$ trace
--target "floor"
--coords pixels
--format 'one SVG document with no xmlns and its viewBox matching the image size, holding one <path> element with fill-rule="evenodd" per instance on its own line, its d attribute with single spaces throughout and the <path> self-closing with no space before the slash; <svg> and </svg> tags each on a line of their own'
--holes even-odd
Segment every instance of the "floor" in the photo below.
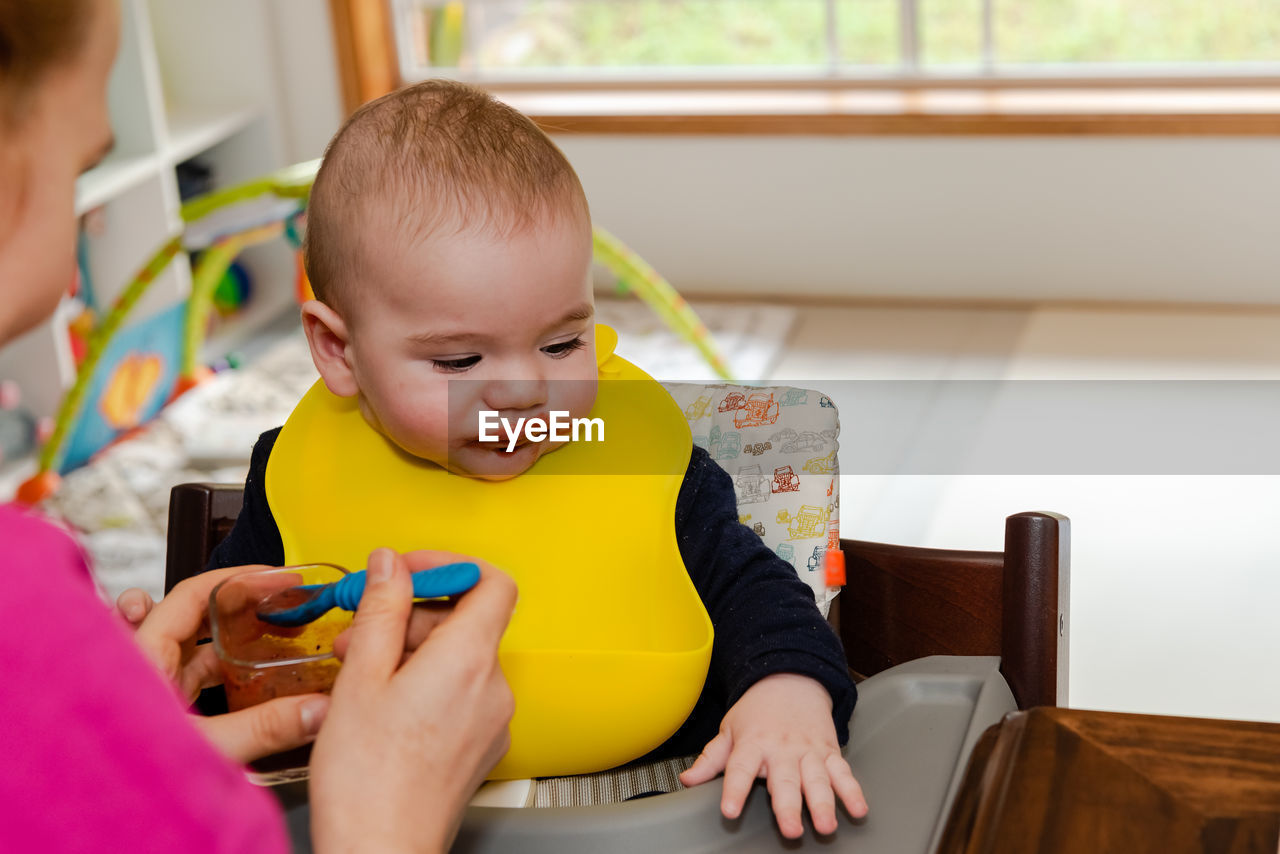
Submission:
<svg viewBox="0 0 1280 854">
<path fill-rule="evenodd" d="M 1280 465 L 1274 461 L 1270 438 L 1280 421 L 1280 384 L 1234 381 L 1280 380 L 1280 311 L 1069 308 L 938 308 L 855 305 L 802 307 L 786 351 L 769 378 L 826 390 L 841 408 L 842 530 L 845 536 L 939 547 L 1000 549 L 1003 517 L 1022 510 L 1049 509 L 1072 517 L 1070 705 L 1085 708 L 1280 721 L 1280 620 L 1275 619 L 1280 596 Z M 1065 416 L 1043 427 L 1049 438 L 1031 464 L 1000 465 L 1015 449 L 986 447 L 1018 406 L 1041 394 L 1072 401 Z M 1108 440 L 1125 424 L 1107 419 L 1137 400 L 1135 417 L 1154 419 L 1129 447 Z M 959 458 L 958 449 L 979 457 L 987 468 Z M 878 449 L 859 455 L 859 438 Z"/>
</svg>

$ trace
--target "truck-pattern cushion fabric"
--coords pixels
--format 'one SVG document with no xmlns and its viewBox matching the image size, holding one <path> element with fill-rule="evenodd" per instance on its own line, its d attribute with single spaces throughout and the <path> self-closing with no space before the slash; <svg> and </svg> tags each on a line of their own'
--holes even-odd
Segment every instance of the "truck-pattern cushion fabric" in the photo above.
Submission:
<svg viewBox="0 0 1280 854">
<path fill-rule="evenodd" d="M 694 443 L 703 448 L 733 479 L 741 521 L 753 530 L 811 586 L 824 616 L 837 589 L 825 586 L 824 551 L 839 548 L 838 412 L 829 398 L 818 391 L 785 386 L 757 387 L 725 384 L 663 383 L 690 422 Z"/>
</svg>

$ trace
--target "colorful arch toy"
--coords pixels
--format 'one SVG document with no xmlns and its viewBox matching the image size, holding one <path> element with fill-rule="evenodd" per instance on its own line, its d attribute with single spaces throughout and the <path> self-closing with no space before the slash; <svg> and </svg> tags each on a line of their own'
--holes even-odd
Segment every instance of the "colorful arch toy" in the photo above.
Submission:
<svg viewBox="0 0 1280 854">
<path fill-rule="evenodd" d="M 199 248 L 203 251 L 192 272 L 192 287 L 185 311 L 181 359 L 171 401 L 206 378 L 210 371 L 198 362 L 212 306 L 213 293 L 237 255 L 247 247 L 283 236 L 297 249 L 301 243 L 296 226 L 297 215 L 303 213 L 320 161 L 315 160 L 293 165 L 248 182 L 190 200 L 180 208 L 185 231 L 167 242 L 145 263 L 91 333 L 74 383 L 60 404 L 51 434 L 39 453 L 37 473 L 19 487 L 17 501 L 33 506 L 58 490 L 62 463 L 75 426 L 87 401 L 95 372 L 107 347 L 151 284 L 182 250 Z M 594 260 L 613 274 L 621 293 L 633 293 L 649 306 L 662 321 L 696 349 L 719 377 L 732 382 L 728 366 L 706 327 L 675 289 L 639 256 L 605 230 L 596 227 L 593 234 Z M 263 197 L 298 201 L 292 212 L 275 220 L 230 228 L 207 239 L 198 246 L 190 246 L 191 227 L 217 211 Z M 309 298 L 310 288 L 299 263 L 298 298 Z"/>
</svg>

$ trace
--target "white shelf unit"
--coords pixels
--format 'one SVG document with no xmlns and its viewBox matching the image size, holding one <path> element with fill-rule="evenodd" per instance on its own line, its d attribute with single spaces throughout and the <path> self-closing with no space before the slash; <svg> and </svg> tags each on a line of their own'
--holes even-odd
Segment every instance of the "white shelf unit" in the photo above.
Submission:
<svg viewBox="0 0 1280 854">
<path fill-rule="evenodd" d="M 88 239 L 88 265 L 96 302 L 105 311 L 148 257 L 181 229 L 176 165 L 196 156 L 213 169 L 214 187 L 227 186 L 281 167 L 286 163 L 281 137 L 282 88 L 276 62 L 280 39 L 278 11 L 260 0 L 123 0 L 120 50 L 109 82 L 108 95 L 116 146 L 111 155 L 76 182 L 76 215 L 102 208 L 103 233 Z M 0 351 L 0 379 L 14 379 L 22 389 L 24 404 L 39 416 L 52 415 L 76 376 L 67 329 L 70 311 L 65 305 L 53 318 Z M 249 251 L 239 259 L 252 277 L 254 295 L 241 314 L 213 333 L 203 355 L 212 358 L 241 343 L 288 308 L 293 298 L 293 262 L 283 241 Z M 191 271 L 185 255 L 180 255 L 151 286 L 127 321 L 132 324 L 173 305 L 189 295 Z"/>
<path fill-rule="evenodd" d="M 76 214 L 80 215 L 105 204 L 115 197 L 148 179 L 158 176 L 161 167 L 157 157 L 150 155 L 126 155 L 112 154 L 96 167 L 78 179 L 76 187 Z"/>
<path fill-rule="evenodd" d="M 175 165 L 201 153 L 242 131 L 262 115 L 261 110 L 254 107 L 228 107 L 223 108 L 185 109 L 168 113 L 167 124 L 169 135 L 168 153 L 170 162 Z"/>
</svg>

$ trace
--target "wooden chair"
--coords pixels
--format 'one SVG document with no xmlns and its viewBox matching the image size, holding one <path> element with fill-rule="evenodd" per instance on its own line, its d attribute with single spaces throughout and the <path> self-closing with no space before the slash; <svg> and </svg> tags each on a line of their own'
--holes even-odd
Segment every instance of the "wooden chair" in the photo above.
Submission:
<svg viewBox="0 0 1280 854">
<path fill-rule="evenodd" d="M 179 582 L 203 571 L 213 550 L 230 532 L 243 505 L 243 486 L 236 484 L 185 483 L 172 487 L 168 515 L 165 589 L 166 593 Z"/>
<path fill-rule="evenodd" d="M 848 585 L 834 602 L 829 619 L 841 637 L 854 677 L 866 677 L 894 665 L 928 655 L 1001 655 L 1002 671 L 1020 708 L 1066 704 L 1069 520 L 1053 513 L 1020 513 L 1007 518 L 1004 552 L 926 549 L 842 539 Z M 203 569 L 214 547 L 229 533 L 242 504 L 241 486 L 193 483 L 173 487 L 169 511 L 166 590 Z"/>
<path fill-rule="evenodd" d="M 927 549 L 841 539 L 848 583 L 833 604 L 830 620 L 839 632 L 854 678 L 869 676 L 894 665 L 928 655 L 1001 655 L 1001 669 L 1020 709 L 1066 704 L 1069 579 L 1069 519 L 1053 513 L 1027 512 L 1007 517 L 1004 552 Z"/>
</svg>

